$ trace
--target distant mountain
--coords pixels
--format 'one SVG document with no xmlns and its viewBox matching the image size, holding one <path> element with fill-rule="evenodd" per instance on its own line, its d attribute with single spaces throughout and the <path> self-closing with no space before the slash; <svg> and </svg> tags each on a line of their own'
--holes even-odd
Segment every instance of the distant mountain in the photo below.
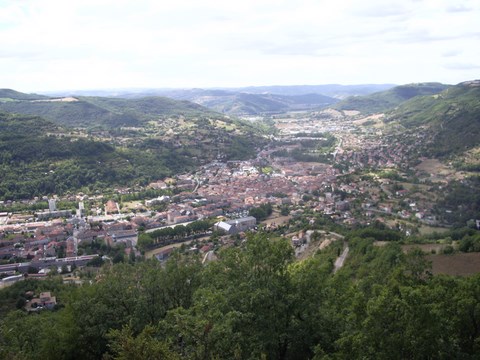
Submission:
<svg viewBox="0 0 480 360">
<path fill-rule="evenodd" d="M 221 96 L 227 94 L 241 93 L 256 94 L 270 94 L 290 96 L 313 94 L 325 95 L 326 96 L 341 99 L 351 96 L 367 95 L 376 92 L 387 90 L 397 85 L 391 84 L 368 84 L 352 85 L 327 84 L 323 85 L 293 85 L 259 86 L 224 88 L 160 88 L 112 89 L 61 91 L 46 93 L 51 96 L 94 96 L 111 97 L 134 98 L 149 96 L 164 96 L 179 99 L 189 100 L 193 96 L 197 96 L 202 94 L 216 96 Z"/>
<path fill-rule="evenodd" d="M 27 94 L 23 93 L 10 89 L 0 89 L 0 102 L 10 101 L 15 100 L 39 100 L 48 98 L 47 96 L 35 94 Z"/>
<path fill-rule="evenodd" d="M 272 94 L 292 96 L 310 94 L 320 94 L 338 99 L 342 99 L 349 96 L 365 95 L 389 89 L 395 86 L 394 84 L 369 84 L 351 85 L 329 84 L 323 85 L 295 85 L 283 86 L 279 85 L 275 86 L 255 86 L 239 88 L 232 88 L 231 90 L 248 93 L 261 94 L 268 93 Z"/>
<path fill-rule="evenodd" d="M 55 98 L 23 94 L 10 90 L 4 92 L 5 97 L 0 98 L 0 111 L 30 115 L 37 115 L 63 126 L 76 127 L 85 127 L 89 128 L 100 127 L 138 126 L 147 121 L 166 116 L 221 116 L 197 104 L 186 101 L 180 101 L 162 97 L 149 97 L 133 99 L 91 97 L 79 97 Z"/>
<path fill-rule="evenodd" d="M 233 92 L 222 90 L 200 90 L 196 89 L 189 92 L 179 92 L 174 94 L 170 94 L 170 96 L 192 101 L 215 111 L 232 115 L 253 115 L 271 113 L 275 113 L 298 110 L 304 110 L 320 108 L 330 105 L 338 101 L 338 100 L 330 97 L 318 94 L 309 94 L 293 96 L 289 96 L 270 94 L 257 94 Z"/>
<path fill-rule="evenodd" d="M 431 154 L 437 156 L 445 156 L 464 151 L 476 146 L 480 146 L 480 80 L 466 82 L 450 87 L 438 94 L 426 96 L 417 96 L 403 103 L 387 115 L 387 121 L 396 122 L 408 128 L 426 127 L 432 136 L 432 142 L 428 147 Z"/>
<path fill-rule="evenodd" d="M 323 108 L 331 105 L 348 96 L 355 95 L 364 95 L 388 89 L 394 86 L 390 84 L 372 85 L 340 85 L 332 84 L 329 85 L 268 86 L 235 88 L 203 89 L 133 89 L 80 91 L 74 93 L 78 95 L 98 95 L 131 99 L 149 96 L 163 96 L 179 100 L 188 100 L 219 112 L 231 115 L 253 115 L 300 110 L 309 110 Z M 55 95 L 66 95 L 72 92 L 65 92 Z"/>
<path fill-rule="evenodd" d="M 417 83 L 415 84 L 409 84 L 395 87 L 385 91 L 378 92 L 364 96 L 357 96 L 349 97 L 335 104 L 334 107 L 339 110 L 354 110 L 359 111 L 364 114 L 381 113 L 385 112 L 394 108 L 406 101 L 417 96 L 437 94 L 449 87 L 449 85 L 438 83 Z"/>
</svg>

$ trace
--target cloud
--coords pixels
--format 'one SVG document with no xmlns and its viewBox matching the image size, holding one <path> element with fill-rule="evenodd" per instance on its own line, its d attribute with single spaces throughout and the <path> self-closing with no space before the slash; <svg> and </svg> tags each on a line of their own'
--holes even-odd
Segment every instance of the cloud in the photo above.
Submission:
<svg viewBox="0 0 480 360">
<path fill-rule="evenodd" d="M 449 63 L 444 65 L 444 68 L 451 70 L 473 70 L 480 69 L 480 65 L 478 65 L 470 63 Z"/>
<path fill-rule="evenodd" d="M 464 12 L 468 12 L 473 11 L 473 8 L 465 5 L 463 4 L 453 4 L 449 6 L 448 6 L 446 10 L 446 11 L 451 13 Z"/>
<path fill-rule="evenodd" d="M 462 51 L 458 50 L 448 50 L 450 51 L 446 51 L 442 53 L 442 56 L 445 57 L 454 57 L 459 55 L 462 54 Z"/>
<path fill-rule="evenodd" d="M 385 1 L 383 2 L 367 2 L 359 2 L 350 8 L 349 12 L 354 15 L 365 17 L 382 17 L 396 17 L 408 15 L 412 12 L 404 3 L 393 3 Z"/>
<path fill-rule="evenodd" d="M 466 79 L 459 77 L 458 65 L 464 66 L 462 76 L 468 76 L 465 65 L 469 65 L 472 75 L 471 59 L 480 58 L 478 43 L 480 37 L 479 12 L 474 0 L 357 0 L 341 1 L 319 0 L 243 0 L 238 2 L 211 0 L 180 0 L 170 1 L 144 0 L 87 0 L 66 2 L 59 0 L 0 0 L 0 66 L 7 70 L 2 75 L 2 86 L 37 89 L 59 87 L 82 88 L 122 86 L 196 86 L 279 83 L 319 83 L 323 81 L 353 83 L 378 81 L 399 83 L 432 80 L 455 83 Z"/>
</svg>

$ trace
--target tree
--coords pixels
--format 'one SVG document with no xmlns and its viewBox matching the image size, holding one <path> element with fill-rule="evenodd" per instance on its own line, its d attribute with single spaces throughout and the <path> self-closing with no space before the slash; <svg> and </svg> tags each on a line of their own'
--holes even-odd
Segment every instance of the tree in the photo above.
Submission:
<svg viewBox="0 0 480 360">
<path fill-rule="evenodd" d="M 103 359 L 128 360 L 141 360 L 145 359 L 158 360 L 180 360 L 181 358 L 176 354 L 169 350 L 168 345 L 162 341 L 157 337 L 155 328 L 151 326 L 146 326 L 138 336 L 134 336 L 132 329 L 126 326 L 119 330 L 113 330 L 108 333 L 110 354 L 105 355 Z"/>
<path fill-rule="evenodd" d="M 149 234 L 145 233 L 141 233 L 138 238 L 137 245 L 138 248 L 142 251 L 144 251 L 153 245 L 154 242 L 152 237 Z"/>
<path fill-rule="evenodd" d="M 292 317 L 297 305 L 293 293 L 288 268 L 293 260 L 293 249 L 286 240 L 270 241 L 264 234 L 249 238 L 243 249 L 235 248 L 220 253 L 221 261 L 208 264 L 203 278 L 208 279 L 196 293 L 194 303 L 188 311 L 181 308 L 169 313 L 165 327 L 173 342 L 177 343 L 179 335 L 182 340 L 182 347 L 177 349 L 183 356 L 230 358 L 261 357 L 284 358 L 289 350 L 289 335 L 292 330 Z"/>
</svg>

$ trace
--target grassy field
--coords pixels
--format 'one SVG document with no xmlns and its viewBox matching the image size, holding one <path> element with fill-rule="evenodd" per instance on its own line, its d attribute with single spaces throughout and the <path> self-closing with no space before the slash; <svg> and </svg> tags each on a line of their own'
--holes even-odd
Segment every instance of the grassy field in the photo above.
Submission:
<svg viewBox="0 0 480 360">
<path fill-rule="evenodd" d="M 437 254 L 438 254 L 449 244 L 415 244 L 409 245 L 411 244 L 407 245 L 402 245 L 402 249 L 405 253 L 407 252 L 413 248 L 420 248 L 423 252 L 431 254 L 433 250 Z"/>
<path fill-rule="evenodd" d="M 431 255 L 427 256 L 427 259 L 432 262 L 432 270 L 434 275 L 441 274 L 445 274 L 459 276 L 466 276 L 475 274 L 480 272 L 480 253 L 457 253 L 459 254 L 445 255 Z"/>
<path fill-rule="evenodd" d="M 430 235 L 434 233 L 437 233 L 442 234 L 450 230 L 449 228 L 438 227 L 434 227 L 425 225 L 421 225 L 423 226 L 420 226 L 419 231 L 421 235 Z"/>
</svg>

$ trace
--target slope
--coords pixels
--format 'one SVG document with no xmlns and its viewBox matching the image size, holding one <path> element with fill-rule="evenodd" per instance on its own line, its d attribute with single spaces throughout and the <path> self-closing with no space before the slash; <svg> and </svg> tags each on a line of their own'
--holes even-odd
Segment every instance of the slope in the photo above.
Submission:
<svg viewBox="0 0 480 360">
<path fill-rule="evenodd" d="M 387 121 L 396 122 L 408 128 L 427 127 L 432 137 L 432 141 L 428 148 L 429 152 L 435 156 L 447 156 L 453 153 L 458 153 L 480 145 L 480 79 L 459 84 L 451 87 L 436 95 L 416 97 L 404 103 L 387 115 Z"/>
<path fill-rule="evenodd" d="M 381 113 L 385 112 L 398 106 L 402 103 L 417 96 L 436 94 L 448 88 L 448 85 L 437 83 L 420 83 L 416 84 L 409 84 L 395 87 L 386 91 L 378 92 L 366 96 L 350 97 L 334 105 L 334 108 L 340 110 L 354 110 L 359 111 L 364 114 Z"/>
<path fill-rule="evenodd" d="M 23 93 L 10 89 L 0 89 L 0 102 L 5 102 L 17 100 L 37 100 L 46 99 L 49 97 L 45 96 L 36 94 L 27 94 Z"/>
<path fill-rule="evenodd" d="M 70 191 L 81 191 L 89 193 L 97 190 L 101 191 L 117 186 L 145 185 L 152 181 L 194 169 L 198 164 L 202 164 L 217 158 L 236 160 L 253 156 L 256 148 L 266 141 L 258 135 L 258 129 L 238 122 L 225 123 L 219 120 L 201 120 L 180 124 L 171 123 L 169 131 L 164 128 L 153 127 L 152 133 L 145 129 L 128 135 L 102 131 L 103 136 L 96 136 L 95 140 L 90 139 L 87 133 L 79 131 L 71 132 L 59 127 L 53 123 L 38 117 L 0 113 L 0 200 L 28 199 L 49 194 L 63 194 Z"/>
<path fill-rule="evenodd" d="M 58 98 L 45 98 L 32 100 L 25 94 L 17 93 L 16 97 L 0 103 L 0 110 L 5 112 L 39 116 L 63 126 L 91 128 L 114 128 L 122 126 L 138 126 L 149 120 L 164 116 L 190 116 L 213 115 L 211 111 L 200 106 L 186 101 L 181 101 L 160 97 L 151 97 L 136 99 L 104 98 L 100 97 L 83 97 L 62 99 Z"/>
<path fill-rule="evenodd" d="M 339 100 L 330 97 L 318 94 L 308 94 L 291 96 L 271 94 L 256 94 L 241 92 L 235 92 L 219 90 L 205 90 L 195 89 L 190 92 L 180 92 L 172 93 L 171 96 L 189 100 L 202 105 L 216 111 L 233 115 L 255 115 L 269 113 L 275 113 L 296 110 L 314 109 L 323 107 L 333 104 Z"/>
</svg>

